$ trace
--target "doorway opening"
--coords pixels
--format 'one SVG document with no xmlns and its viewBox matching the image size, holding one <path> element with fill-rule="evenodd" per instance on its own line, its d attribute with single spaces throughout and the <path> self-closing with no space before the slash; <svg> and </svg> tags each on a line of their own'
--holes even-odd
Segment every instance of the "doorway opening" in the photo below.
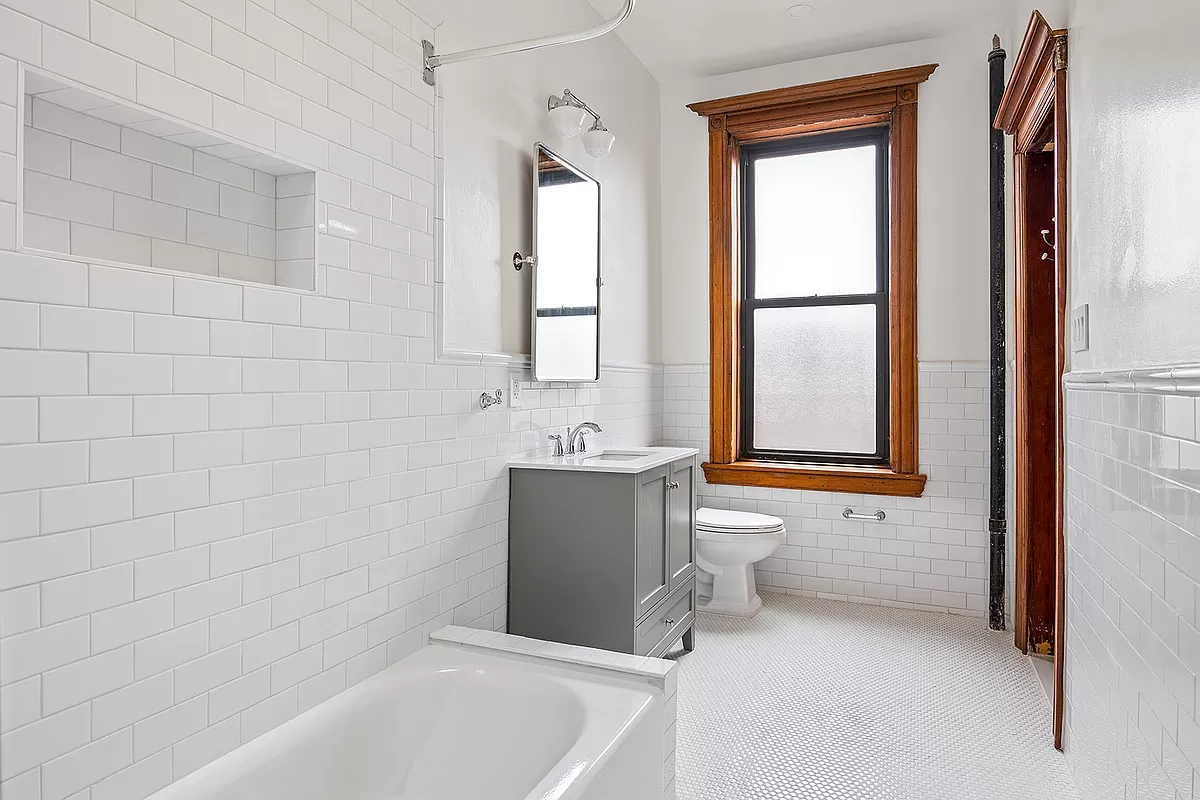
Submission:
<svg viewBox="0 0 1200 800">
<path fill-rule="evenodd" d="M 1014 207 L 1016 225 L 1014 303 L 1015 363 L 1014 390 L 1015 506 L 1014 643 L 1031 656 L 1053 658 L 1052 723 L 1055 747 L 1062 748 L 1065 611 L 1064 468 L 1064 419 L 1062 377 L 1066 369 L 1067 196 L 1066 31 L 1051 29 L 1039 12 L 1034 13 L 994 124 L 1013 138 Z"/>
</svg>

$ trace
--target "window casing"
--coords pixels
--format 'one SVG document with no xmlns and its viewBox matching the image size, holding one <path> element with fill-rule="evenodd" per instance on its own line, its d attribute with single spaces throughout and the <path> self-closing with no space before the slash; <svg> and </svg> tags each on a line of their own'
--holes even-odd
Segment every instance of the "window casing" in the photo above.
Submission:
<svg viewBox="0 0 1200 800">
<path fill-rule="evenodd" d="M 751 144 L 740 149 L 741 196 L 740 239 L 742 249 L 741 312 L 741 454 L 743 459 L 798 463 L 883 466 L 889 463 L 890 417 L 888 332 L 889 260 L 888 130 L 886 125 Z M 849 292 L 855 280 L 833 283 L 838 289 L 798 295 L 780 290 L 778 277 L 773 291 L 759 291 L 759 207 L 767 198 L 759 196 L 756 174 L 762 161 L 848 151 L 869 156 L 874 168 L 867 182 L 861 174 L 850 175 L 864 185 L 846 187 L 849 192 L 866 193 L 874 200 L 870 231 L 873 246 L 868 257 L 872 291 Z M 823 403 L 794 390 L 768 425 L 757 424 L 767 391 L 786 385 L 786 376 L 761 374 L 772 368 L 758 365 L 760 327 L 782 328 L 780 324 L 757 326 L 758 318 L 791 317 L 793 335 L 800 319 L 806 316 L 808 329 L 817 326 L 844 350 L 831 345 L 825 353 L 804 353 L 810 363 L 781 365 L 811 391 L 813 372 L 820 374 L 827 391 Z M 861 340 L 853 342 L 855 332 L 829 323 L 839 321 L 860 327 L 865 319 L 869 323 L 868 339 L 875 345 L 869 376 L 849 365 L 846 350 L 866 351 Z M 842 426 L 832 435 L 845 441 L 845 433 L 872 433 L 871 446 L 854 448 L 829 442 L 823 447 L 813 439 L 834 425 Z M 786 264 L 774 264 L 775 271 L 809 273 L 841 270 L 844 265 L 832 259 L 819 264 L 790 258 Z M 785 436 L 777 421 L 782 414 L 804 415 L 802 436 Z M 837 389 L 860 389 L 850 408 L 839 402 Z M 850 241 L 825 241 L 825 252 L 849 249 Z M 868 410 L 862 408 L 862 389 L 873 387 Z M 823 361 L 825 369 L 813 369 L 812 361 Z M 783 439 L 790 439 L 793 446 L 780 446 Z M 764 436 L 764 426 L 773 430 Z"/>
<path fill-rule="evenodd" d="M 708 120 L 709 139 L 710 233 L 711 456 L 703 466 L 708 483 L 916 497 L 921 495 L 927 478 L 918 471 L 916 299 L 917 171 L 917 87 L 938 68 L 933 64 L 692 104 L 688 107 Z M 747 394 L 746 383 L 753 384 L 754 346 L 746 347 L 756 322 L 746 317 L 782 300 L 787 307 L 813 307 L 817 302 L 801 297 L 759 298 L 753 291 L 755 252 L 747 253 L 746 216 L 755 213 L 744 205 L 746 182 L 754 182 L 755 155 L 773 148 L 804 148 L 835 132 L 846 137 L 872 137 L 885 146 L 887 182 L 876 179 L 876 188 L 886 186 L 887 214 L 875 214 L 878 226 L 886 225 L 885 235 L 876 234 L 876 247 L 887 247 L 879 259 L 877 281 L 870 303 L 875 309 L 877 369 L 876 424 L 886 424 L 886 437 L 877 429 L 872 452 L 836 452 L 831 448 L 756 446 L 753 415 L 756 395 Z M 824 307 L 866 306 L 864 297 L 819 298 Z"/>
</svg>

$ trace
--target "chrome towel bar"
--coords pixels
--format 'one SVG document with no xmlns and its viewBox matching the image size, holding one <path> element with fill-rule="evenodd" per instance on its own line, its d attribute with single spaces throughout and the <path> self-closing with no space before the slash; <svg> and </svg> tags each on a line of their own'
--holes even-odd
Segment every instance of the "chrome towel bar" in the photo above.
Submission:
<svg viewBox="0 0 1200 800">
<path fill-rule="evenodd" d="M 877 510 L 872 513 L 857 513 L 851 508 L 848 507 L 843 510 L 842 515 L 845 519 L 852 520 L 885 521 L 886 515 L 883 510 Z"/>
</svg>

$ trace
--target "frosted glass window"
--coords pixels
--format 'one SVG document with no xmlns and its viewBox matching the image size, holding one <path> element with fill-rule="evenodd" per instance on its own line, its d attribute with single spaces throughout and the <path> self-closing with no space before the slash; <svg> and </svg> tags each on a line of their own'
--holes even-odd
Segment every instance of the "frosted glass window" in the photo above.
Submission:
<svg viewBox="0 0 1200 800">
<path fill-rule="evenodd" d="M 754 392 L 753 445 L 758 450 L 795 450 L 871 454 L 877 451 L 877 314 L 874 305 L 758 309 L 754 316 Z"/>
<path fill-rule="evenodd" d="M 888 129 L 879 127 L 743 146 L 743 233 L 745 268 L 742 301 L 742 458 L 854 465 L 886 464 L 890 456 L 889 421 L 888 269 L 889 265 Z"/>
<path fill-rule="evenodd" d="M 772 298 L 858 294 L 877 291 L 877 148 L 876 144 L 758 159 L 754 168 L 754 220 L 755 298 Z"/>
</svg>

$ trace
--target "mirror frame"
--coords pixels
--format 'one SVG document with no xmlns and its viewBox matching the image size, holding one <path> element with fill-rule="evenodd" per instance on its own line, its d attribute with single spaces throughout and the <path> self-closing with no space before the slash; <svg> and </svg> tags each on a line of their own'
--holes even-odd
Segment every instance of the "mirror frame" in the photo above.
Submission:
<svg viewBox="0 0 1200 800">
<path fill-rule="evenodd" d="M 536 142 L 534 149 L 532 207 L 532 256 L 538 258 L 538 200 L 540 184 L 540 165 L 543 152 L 580 178 L 595 185 L 597 192 L 597 240 L 596 263 L 596 344 L 594 377 L 571 379 L 541 377 L 538 372 L 537 341 L 538 310 L 537 295 L 540 266 L 536 259 L 532 267 L 531 310 L 531 332 L 530 344 L 532 377 L 536 381 L 547 381 L 577 383 L 592 383 L 600 381 L 601 365 L 602 263 L 602 189 L 600 181 L 582 170 L 542 142 Z"/>
</svg>

